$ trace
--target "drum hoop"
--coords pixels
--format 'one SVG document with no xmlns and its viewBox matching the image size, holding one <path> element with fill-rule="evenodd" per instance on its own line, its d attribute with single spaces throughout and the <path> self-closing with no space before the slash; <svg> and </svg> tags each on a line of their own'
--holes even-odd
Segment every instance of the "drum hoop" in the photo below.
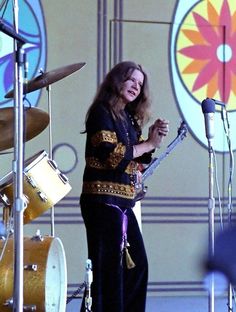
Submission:
<svg viewBox="0 0 236 312">
<path fill-rule="evenodd" d="M 45 157 L 48 157 L 48 153 L 44 150 L 41 150 L 41 151 L 35 154 L 29 158 L 25 161 L 25 166 L 26 166 L 23 172 L 25 174 L 40 161 Z M 13 183 L 13 171 L 10 171 L 4 176 L 0 179 L 0 190 Z"/>
<path fill-rule="evenodd" d="M 25 166 L 26 166 L 24 170 L 24 172 L 27 172 L 28 171 L 38 163 L 45 157 L 48 157 L 48 153 L 44 150 L 41 150 L 41 151 L 35 154 L 29 158 L 25 161 Z"/>
</svg>

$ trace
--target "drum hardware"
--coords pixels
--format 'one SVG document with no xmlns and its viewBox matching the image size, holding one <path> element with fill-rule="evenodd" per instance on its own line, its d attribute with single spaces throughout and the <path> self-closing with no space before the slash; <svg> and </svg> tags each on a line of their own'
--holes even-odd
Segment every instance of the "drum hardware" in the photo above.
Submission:
<svg viewBox="0 0 236 312">
<path fill-rule="evenodd" d="M 7 228 L 10 221 L 11 207 L 10 201 L 9 200 L 5 193 L 1 194 L 0 192 L 0 201 L 2 202 L 3 206 L 3 215 L 2 217 L 4 226 Z"/>
<path fill-rule="evenodd" d="M 47 198 L 47 197 L 43 192 L 39 191 L 37 191 L 37 193 L 39 197 L 42 201 L 46 203 L 48 199 Z"/>
<path fill-rule="evenodd" d="M 26 94 L 39 89 L 46 87 L 48 98 L 48 105 L 49 119 L 51 119 L 51 107 L 52 109 L 51 100 L 51 84 L 52 84 L 57 81 L 62 79 L 78 70 L 79 70 L 87 63 L 83 62 L 80 62 L 82 63 L 77 63 L 65 66 L 49 72 L 45 73 L 44 74 L 42 70 L 40 74 L 40 75 L 24 84 L 23 89 L 23 93 Z M 52 125 L 50 120 L 49 125 L 49 157 L 51 160 L 52 156 Z M 52 204 L 51 209 L 51 235 L 53 236 L 55 235 L 54 216 L 54 207 Z M 4 98 L 10 98 L 14 96 L 14 90 L 12 90 L 6 94 Z"/>
<path fill-rule="evenodd" d="M 35 305 L 23 305 L 23 311 L 36 311 L 37 309 Z"/>
<path fill-rule="evenodd" d="M 57 164 L 54 160 L 50 159 L 49 158 L 48 162 L 51 167 L 56 171 L 57 171 L 59 177 L 61 178 L 62 182 L 67 183 L 68 183 L 69 179 L 62 173 L 59 171 Z"/>
<path fill-rule="evenodd" d="M 41 243 L 44 239 L 40 232 L 39 228 L 36 232 L 36 235 L 31 238 L 32 241 L 41 241 Z"/>
<path fill-rule="evenodd" d="M 1 194 L 0 192 L 0 201 L 5 205 L 3 206 L 10 207 L 11 206 L 10 202 L 7 196 L 5 195 L 7 194 Z"/>
<path fill-rule="evenodd" d="M 50 159 L 49 158 L 48 162 L 51 167 L 55 170 L 59 169 L 58 168 L 57 164 L 54 160 Z"/>
<path fill-rule="evenodd" d="M 23 305 L 23 311 L 36 311 L 36 306 L 34 305 Z M 7 307 L 12 309 L 13 307 L 13 298 L 12 298 L 8 300 L 4 303 L 3 302 L 3 306 Z"/>
<path fill-rule="evenodd" d="M 57 164 L 54 160 L 50 159 L 49 158 L 48 162 L 51 167 L 57 172 L 59 177 L 61 178 L 62 182 L 67 183 L 69 182 L 69 180 L 63 173 L 62 174 L 58 168 Z"/>
<path fill-rule="evenodd" d="M 29 203 L 29 197 L 27 195 L 23 194 L 24 210 L 25 209 L 26 209 Z"/>
<path fill-rule="evenodd" d="M 5 304 L 4 302 L 3 305 L 3 306 L 12 307 L 13 309 L 13 298 L 9 298 L 11 299 L 6 300 Z"/>
<path fill-rule="evenodd" d="M 37 86 L 37 77 L 30 83 L 23 85 L 23 72 L 26 67 L 26 58 L 25 53 L 22 47 L 27 41 L 18 34 L 18 0 L 14 1 L 13 18 L 14 30 L 7 28 L 2 21 L 0 29 L 9 36 L 14 39 L 14 54 L 15 58 L 14 85 L 14 89 L 12 93 L 12 97 L 14 96 L 14 131 L 10 130 L 14 135 L 5 142 L 0 142 L 0 148 L 5 149 L 14 146 L 14 163 L 13 163 L 15 175 L 14 184 L 14 222 L 15 238 L 16 242 L 14 250 L 14 277 L 14 291 L 12 303 L 12 306 L 15 312 L 30 311 L 36 310 L 35 305 L 23 306 L 23 280 L 22 269 L 24 245 L 23 244 L 23 231 L 22 227 L 23 221 L 24 203 L 22 199 L 23 193 L 23 154 L 23 142 L 31 139 L 35 134 L 28 135 L 29 132 L 27 128 L 28 124 L 23 121 L 23 91 L 30 92 L 43 87 L 43 85 L 50 85 L 53 81 L 51 80 L 61 79 L 70 73 L 82 67 L 85 63 L 80 65 L 80 67 L 76 69 L 71 68 L 72 66 L 57 71 L 56 75 L 50 74 L 42 75 L 38 81 L 42 82 Z M 51 308 L 56 306 L 56 312 L 66 311 L 61 300 L 59 303 L 60 308 L 58 308 L 54 301 Z M 0 301 L 7 287 L 3 288 L 3 292 L 1 288 Z M 43 301 L 43 306 L 47 293 L 44 298 L 40 298 L 39 306 Z M 51 138 L 50 140 L 50 158 L 52 158 Z M 2 130 L 1 135 L 5 138 L 4 132 Z M 24 131 L 27 136 L 23 137 Z M 32 286 L 31 288 L 30 295 L 32 295 Z M 70 67 L 69 73 L 65 69 L 69 69 Z M 54 280 L 58 277 L 54 275 Z M 36 311 L 41 312 L 40 308 Z M 54 237 L 54 228 L 52 231 Z M 50 125 L 48 129 L 52 129 Z M 54 225 L 52 221 L 52 229 Z M 4 280 L 3 276 L 0 280 Z"/>
<path fill-rule="evenodd" d="M 69 182 L 69 180 L 66 175 L 62 174 L 64 173 L 59 173 L 59 177 L 65 185 L 66 184 Z"/>
<path fill-rule="evenodd" d="M 29 265 L 24 265 L 24 270 L 35 271 L 35 273 L 38 269 L 38 268 L 37 264 L 27 264 Z"/>
<path fill-rule="evenodd" d="M 36 188 L 36 184 L 33 178 L 29 176 L 25 175 L 26 181 L 34 188 Z"/>
</svg>

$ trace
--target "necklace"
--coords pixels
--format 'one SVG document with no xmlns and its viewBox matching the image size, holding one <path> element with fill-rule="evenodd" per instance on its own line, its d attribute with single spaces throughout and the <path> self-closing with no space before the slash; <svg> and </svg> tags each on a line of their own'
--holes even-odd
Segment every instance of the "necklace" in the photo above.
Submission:
<svg viewBox="0 0 236 312">
<path fill-rule="evenodd" d="M 125 118 L 122 118 L 121 121 L 122 128 L 123 128 L 126 139 L 127 145 L 128 147 L 131 146 L 130 134 L 128 128 L 129 130 L 129 123 L 131 123 L 135 131 L 137 132 L 137 129 L 134 118 L 129 114 L 130 113 L 125 112 Z M 131 173 L 129 174 L 130 180 L 131 185 L 135 188 L 133 189 L 139 189 L 140 187 L 140 173 L 138 169 L 138 163 L 135 161 L 133 159 L 130 163 L 131 169 Z"/>
</svg>

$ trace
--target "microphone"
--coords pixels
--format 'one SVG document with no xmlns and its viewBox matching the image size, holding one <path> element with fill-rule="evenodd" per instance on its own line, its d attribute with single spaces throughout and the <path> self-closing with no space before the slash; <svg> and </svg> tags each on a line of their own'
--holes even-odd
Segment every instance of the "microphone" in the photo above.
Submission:
<svg viewBox="0 0 236 312">
<path fill-rule="evenodd" d="M 93 279 L 92 267 L 92 263 L 90 259 L 87 259 L 86 262 L 85 283 L 86 288 L 85 299 L 85 311 L 91 311 L 92 303 L 91 290 L 91 286 Z"/>
<path fill-rule="evenodd" d="M 220 105 L 220 106 L 224 107 L 227 105 L 225 103 L 218 100 L 212 98 L 212 99 L 216 105 Z M 207 99 L 209 99 L 208 97 Z"/>
<path fill-rule="evenodd" d="M 208 98 L 202 101 L 202 111 L 204 115 L 205 122 L 205 126 L 206 136 L 208 140 L 212 139 L 214 136 L 214 119 L 215 107 L 215 103 L 213 99 Z"/>
</svg>

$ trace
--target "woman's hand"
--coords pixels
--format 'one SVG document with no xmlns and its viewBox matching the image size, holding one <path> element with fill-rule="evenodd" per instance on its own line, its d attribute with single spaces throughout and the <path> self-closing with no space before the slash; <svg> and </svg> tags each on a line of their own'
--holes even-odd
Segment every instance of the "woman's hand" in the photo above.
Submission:
<svg viewBox="0 0 236 312">
<path fill-rule="evenodd" d="M 165 136 L 168 134 L 169 130 L 169 121 L 164 119 L 157 119 L 152 126 L 150 126 L 148 134 L 148 139 L 145 141 L 133 147 L 133 157 L 136 158 L 142 155 L 147 152 L 149 152 L 156 148 L 159 148 Z"/>
<path fill-rule="evenodd" d="M 159 148 L 165 136 L 168 134 L 169 130 L 169 121 L 164 119 L 160 119 L 159 117 L 149 129 L 148 137 L 147 141 L 152 145 L 153 145 L 153 148 Z"/>
</svg>

